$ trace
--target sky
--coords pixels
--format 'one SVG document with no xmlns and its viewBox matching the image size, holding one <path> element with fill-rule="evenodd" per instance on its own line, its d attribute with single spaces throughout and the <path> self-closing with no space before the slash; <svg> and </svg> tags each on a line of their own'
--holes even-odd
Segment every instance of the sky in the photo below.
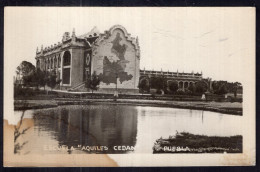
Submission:
<svg viewBox="0 0 260 172">
<path fill-rule="evenodd" d="M 212 80 L 226 80 L 232 82 L 247 82 L 247 69 L 254 69 L 255 51 L 255 13 L 254 8 L 212 8 L 177 7 L 173 8 L 157 7 L 132 7 L 128 8 L 96 7 L 80 7 L 76 8 L 68 7 L 6 7 L 4 13 L 4 64 L 5 72 L 15 73 L 16 67 L 24 60 L 32 62 L 35 66 L 35 55 L 37 46 L 40 50 L 41 44 L 45 47 L 61 42 L 63 33 L 70 32 L 75 28 L 76 36 L 89 32 L 95 25 L 101 33 L 114 25 L 119 24 L 125 27 L 132 37 L 138 37 L 139 41 L 141 54 L 140 59 L 140 69 L 155 70 L 187 72 L 202 72 L 204 78 L 212 78 Z"/>
</svg>

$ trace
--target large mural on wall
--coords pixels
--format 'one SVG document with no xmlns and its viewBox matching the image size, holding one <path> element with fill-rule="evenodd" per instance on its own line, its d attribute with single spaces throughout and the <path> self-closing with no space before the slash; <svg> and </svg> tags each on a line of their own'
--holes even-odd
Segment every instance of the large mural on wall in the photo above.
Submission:
<svg viewBox="0 0 260 172">
<path fill-rule="evenodd" d="M 117 84 L 116 83 L 118 77 L 121 84 L 122 83 L 125 81 L 127 81 L 132 79 L 133 75 L 127 73 L 127 71 L 125 71 L 127 63 L 129 63 L 129 61 L 124 58 L 126 57 L 124 57 L 127 47 L 126 43 L 121 45 L 120 42 L 122 39 L 120 33 L 117 33 L 115 39 L 110 43 L 112 43 L 111 52 L 115 54 L 118 58 L 118 60 L 111 62 L 110 61 L 107 56 L 104 57 L 103 62 L 103 73 L 102 73 L 98 75 L 99 77 L 102 81 L 103 82 L 107 84 L 113 83 Z"/>
<path fill-rule="evenodd" d="M 130 36 L 123 27 L 119 26 L 114 26 L 108 31 L 98 40 L 93 48 L 92 69 L 92 73 L 95 72 L 101 81 L 100 88 L 114 88 L 116 83 L 119 89 L 120 88 L 137 89 L 139 78 L 139 47 L 137 43 L 135 38 L 130 37 Z"/>
</svg>

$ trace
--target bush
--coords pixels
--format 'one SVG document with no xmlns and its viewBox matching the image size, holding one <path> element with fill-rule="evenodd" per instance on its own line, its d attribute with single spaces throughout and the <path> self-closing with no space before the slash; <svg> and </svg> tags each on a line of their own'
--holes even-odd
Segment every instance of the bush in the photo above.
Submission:
<svg viewBox="0 0 260 172">
<path fill-rule="evenodd" d="M 161 90 L 157 90 L 156 93 L 157 94 L 162 94 L 162 91 Z"/>
<path fill-rule="evenodd" d="M 144 93 L 145 92 L 149 92 L 149 82 L 146 80 L 144 79 L 140 81 L 138 86 L 139 90 L 139 92 Z"/>
<path fill-rule="evenodd" d="M 20 86 L 15 86 L 14 89 L 14 97 L 21 96 L 26 96 L 24 97 L 31 96 L 35 95 L 35 91 L 31 88 L 23 88 Z"/>
<path fill-rule="evenodd" d="M 201 94 L 206 92 L 207 91 L 207 87 L 206 83 L 202 82 L 204 81 L 200 81 L 196 83 L 195 86 L 195 92 L 197 93 L 201 93 Z"/>
<path fill-rule="evenodd" d="M 185 93 L 182 89 L 178 89 L 176 93 L 178 94 L 176 95 L 184 95 Z"/>
<path fill-rule="evenodd" d="M 187 95 L 192 95 L 192 91 L 188 90 L 190 89 L 185 89 L 184 93 Z"/>
<path fill-rule="evenodd" d="M 178 89 L 178 84 L 175 80 L 174 82 L 170 82 L 169 87 L 170 91 L 173 93 L 175 93 Z"/>
<path fill-rule="evenodd" d="M 240 102 L 241 103 L 242 102 L 242 98 L 237 98 L 229 96 L 228 99 L 228 101 L 232 102 L 230 103 L 236 102 Z"/>
<path fill-rule="evenodd" d="M 194 85 L 195 84 L 190 84 L 188 88 L 188 90 L 192 93 L 190 94 L 194 94 L 196 90 L 194 89 L 196 89 Z"/>
<path fill-rule="evenodd" d="M 171 94 L 169 93 L 171 92 L 166 89 L 164 89 L 164 94 Z"/>
<path fill-rule="evenodd" d="M 219 95 L 223 95 L 227 93 L 228 93 L 227 86 L 224 84 L 220 86 L 219 89 L 214 92 Z"/>
</svg>

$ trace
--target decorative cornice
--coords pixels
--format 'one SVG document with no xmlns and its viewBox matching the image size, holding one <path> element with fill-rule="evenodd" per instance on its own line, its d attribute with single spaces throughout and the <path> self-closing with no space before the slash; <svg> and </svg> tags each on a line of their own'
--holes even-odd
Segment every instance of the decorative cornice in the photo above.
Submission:
<svg viewBox="0 0 260 172">
<path fill-rule="evenodd" d="M 70 48 L 76 48 L 74 47 L 79 48 L 89 48 L 90 46 L 89 42 L 87 42 L 83 39 L 76 39 L 76 41 L 72 41 L 72 39 L 69 39 L 61 43 L 55 44 L 53 45 L 55 46 L 46 47 L 43 49 L 42 47 L 42 51 L 37 53 L 36 56 L 36 58 L 38 58 L 54 54 L 59 52 L 65 49 Z"/>
<path fill-rule="evenodd" d="M 119 25 L 116 25 L 112 26 L 109 30 L 104 32 L 104 34 L 100 34 L 102 35 L 94 42 L 94 45 L 99 45 L 99 43 L 106 39 L 107 39 L 113 34 L 114 30 L 119 29 L 123 31 L 124 35 L 125 36 L 127 41 L 129 41 L 133 44 L 136 51 L 136 56 L 137 56 L 139 60 L 140 58 L 140 47 L 138 41 L 139 40 L 133 37 L 131 37 L 131 33 L 130 35 L 125 28 L 123 26 Z"/>
<path fill-rule="evenodd" d="M 113 25 L 107 32 L 106 30 L 104 34 L 100 34 L 99 38 L 96 39 L 92 45 L 87 39 L 85 39 L 80 37 L 76 37 L 75 32 L 75 31 L 73 28 L 72 37 L 69 36 L 69 33 L 66 38 L 66 40 L 64 36 L 62 37 L 64 38 L 61 43 L 55 44 L 48 47 L 43 48 L 43 46 L 41 46 L 41 51 L 36 51 L 36 58 L 44 57 L 50 55 L 57 53 L 65 49 L 70 48 L 74 48 L 76 47 L 81 48 L 85 47 L 88 48 L 92 47 L 93 44 L 98 46 L 100 42 L 101 42 L 106 39 L 107 39 L 113 34 L 114 30 L 118 29 L 122 30 L 123 33 L 127 41 L 131 42 L 134 46 L 136 53 L 137 58 L 140 59 L 140 49 L 138 41 L 138 36 L 137 38 L 131 37 L 131 36 L 123 26 L 119 25 Z"/>
</svg>

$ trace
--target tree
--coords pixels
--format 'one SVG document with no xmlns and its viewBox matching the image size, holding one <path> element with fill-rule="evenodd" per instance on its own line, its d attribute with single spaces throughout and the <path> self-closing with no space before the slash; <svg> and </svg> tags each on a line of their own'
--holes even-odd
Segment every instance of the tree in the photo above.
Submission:
<svg viewBox="0 0 260 172">
<path fill-rule="evenodd" d="M 229 83 L 226 81 L 215 81 L 214 83 L 213 81 L 212 88 L 213 86 L 213 91 L 215 94 L 222 95 L 228 93 L 231 87 L 229 86 L 231 86 L 230 83 Z"/>
<path fill-rule="evenodd" d="M 226 84 L 222 84 L 219 89 L 217 93 L 220 95 L 222 95 L 228 93 L 228 90 Z"/>
<path fill-rule="evenodd" d="M 47 76 L 47 81 L 46 81 L 48 86 L 52 88 L 50 89 L 52 89 L 58 84 L 62 81 L 58 78 L 56 73 L 55 70 L 52 71 L 47 74 L 48 78 Z"/>
<path fill-rule="evenodd" d="M 179 88 L 176 92 L 176 94 L 180 95 L 184 95 L 185 93 L 183 89 Z"/>
<path fill-rule="evenodd" d="M 235 99 L 237 96 L 237 92 L 238 88 L 242 87 L 242 84 L 238 82 L 234 82 L 236 83 L 230 83 L 229 86 L 230 84 L 229 91 L 232 92 L 233 92 Z"/>
<path fill-rule="evenodd" d="M 187 88 L 185 88 L 184 91 L 185 94 L 188 95 L 192 95 L 193 92 Z"/>
<path fill-rule="evenodd" d="M 32 72 L 31 73 L 27 75 L 23 75 L 22 80 L 23 80 L 23 84 L 27 86 L 35 86 L 36 85 L 35 80 L 34 71 Z"/>
<path fill-rule="evenodd" d="M 138 87 L 142 93 L 142 95 L 144 91 L 149 91 L 149 84 L 147 80 L 145 79 L 144 79 L 140 81 Z"/>
<path fill-rule="evenodd" d="M 197 93 L 201 93 L 199 94 L 204 93 L 207 91 L 207 86 L 205 82 L 201 81 L 200 81 L 196 83 L 195 86 L 195 92 Z"/>
<path fill-rule="evenodd" d="M 32 63 L 26 61 L 22 61 L 18 67 L 16 69 L 17 78 L 22 79 L 23 83 L 26 85 L 32 86 L 33 85 L 35 81 L 34 74 L 36 68 L 35 67 Z"/>
<path fill-rule="evenodd" d="M 214 94 L 219 88 L 219 84 L 220 86 L 219 81 L 213 81 L 212 83 L 212 87 Z"/>
<path fill-rule="evenodd" d="M 100 80 L 97 76 L 95 72 L 90 76 L 92 77 L 87 78 L 86 82 L 85 83 L 85 87 L 89 89 L 91 89 L 92 93 L 93 93 L 94 90 L 98 90 L 100 82 Z"/>
<path fill-rule="evenodd" d="M 18 73 L 24 76 L 24 75 L 28 75 L 32 73 L 34 70 L 35 72 L 35 66 L 31 63 L 26 61 L 22 61 L 21 63 L 17 68 L 16 74 L 17 73 Z"/>
<path fill-rule="evenodd" d="M 188 90 L 192 93 L 194 93 L 196 88 L 195 88 L 194 84 L 190 84 L 188 88 Z"/>
<path fill-rule="evenodd" d="M 212 85 L 213 91 L 215 94 L 219 94 L 220 95 L 225 94 L 229 92 L 229 93 L 233 93 L 235 98 L 237 96 L 237 92 L 238 88 L 242 88 L 241 83 L 237 82 L 232 83 L 225 81 L 214 81 Z"/>
<path fill-rule="evenodd" d="M 151 88 L 155 88 L 157 91 L 158 92 L 166 87 L 165 84 L 165 79 L 162 77 L 152 77 L 151 80 Z"/>
<path fill-rule="evenodd" d="M 44 91 L 45 89 L 45 87 L 48 81 L 48 76 L 49 72 L 41 71 L 40 69 L 36 69 L 35 74 L 35 80 L 37 84 L 37 88 L 39 86 L 44 87 Z"/>
<path fill-rule="evenodd" d="M 169 84 L 169 88 L 172 93 L 175 93 L 178 89 L 178 84 L 175 80 L 174 82 L 170 82 Z"/>
</svg>

